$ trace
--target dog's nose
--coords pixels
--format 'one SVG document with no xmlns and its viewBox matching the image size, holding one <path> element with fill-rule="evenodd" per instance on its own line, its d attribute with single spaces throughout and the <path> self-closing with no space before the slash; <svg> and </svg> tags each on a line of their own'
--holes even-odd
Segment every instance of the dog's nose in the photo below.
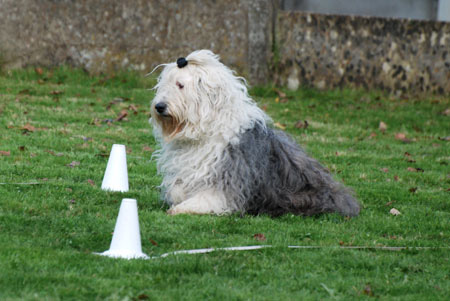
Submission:
<svg viewBox="0 0 450 301">
<path fill-rule="evenodd" d="M 167 107 L 167 104 L 163 102 L 160 102 L 155 105 L 155 107 L 156 111 L 160 114 L 162 114 L 166 111 Z"/>
</svg>

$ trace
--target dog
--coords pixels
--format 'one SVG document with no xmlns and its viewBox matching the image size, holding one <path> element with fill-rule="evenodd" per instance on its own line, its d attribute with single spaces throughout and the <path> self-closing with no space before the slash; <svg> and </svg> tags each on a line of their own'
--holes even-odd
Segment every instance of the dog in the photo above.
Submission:
<svg viewBox="0 0 450 301">
<path fill-rule="evenodd" d="M 324 213 L 337 212 L 344 216 L 355 216 L 359 214 L 360 206 L 349 190 L 334 180 L 327 170 L 311 157 L 286 134 L 271 127 L 271 119 L 256 104 L 249 96 L 245 79 L 237 76 L 230 69 L 220 62 L 219 57 L 209 50 L 198 50 L 171 63 L 161 65 L 163 69 L 155 86 L 156 94 L 151 104 L 151 122 L 155 138 L 159 141 L 161 148 L 154 153 L 157 163 L 158 172 L 163 175 L 161 187 L 163 199 L 170 205 L 169 214 L 214 214 L 219 215 L 237 212 L 254 215 L 265 214 L 274 217 L 289 213 L 308 216 Z"/>
</svg>

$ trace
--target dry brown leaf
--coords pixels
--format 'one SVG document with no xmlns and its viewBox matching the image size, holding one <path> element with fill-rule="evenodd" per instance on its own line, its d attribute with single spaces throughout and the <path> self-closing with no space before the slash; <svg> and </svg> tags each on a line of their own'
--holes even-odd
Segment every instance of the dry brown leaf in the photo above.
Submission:
<svg viewBox="0 0 450 301">
<path fill-rule="evenodd" d="M 395 139 L 399 140 L 403 140 L 406 139 L 406 135 L 403 133 L 396 133 L 395 135 Z"/>
<path fill-rule="evenodd" d="M 367 295 L 368 296 L 374 296 L 374 294 L 371 288 L 370 284 L 367 284 L 363 290 L 363 294 Z"/>
<path fill-rule="evenodd" d="M 125 109 L 121 111 L 115 121 L 120 121 L 125 120 L 125 119 L 128 115 L 128 111 Z"/>
<path fill-rule="evenodd" d="M 154 151 L 153 148 L 152 148 L 148 146 L 145 146 L 141 149 L 144 151 L 149 152 L 153 152 Z"/>
<path fill-rule="evenodd" d="M 43 69 L 39 67 L 36 67 L 34 71 L 35 71 L 35 73 L 39 75 L 43 75 Z"/>
<path fill-rule="evenodd" d="M 274 90 L 278 95 L 280 98 L 286 98 L 287 95 L 285 93 L 278 89 L 274 89 Z"/>
<path fill-rule="evenodd" d="M 256 233 L 258 234 L 254 234 L 253 237 L 255 239 L 259 241 L 265 241 L 266 239 L 265 235 L 261 233 Z"/>
<path fill-rule="evenodd" d="M 93 180 L 89 179 L 87 181 L 91 186 L 95 187 L 95 182 Z"/>
<path fill-rule="evenodd" d="M 299 120 L 299 122 L 298 120 L 294 126 L 295 128 L 302 129 L 307 129 L 309 125 L 309 124 L 306 120 L 304 121 Z"/>
<path fill-rule="evenodd" d="M 379 125 L 379 129 L 381 132 L 385 132 L 387 130 L 387 126 L 386 123 L 385 123 L 382 121 L 380 121 Z"/>
<path fill-rule="evenodd" d="M 0 151 L 0 155 L 5 156 L 10 156 L 10 151 Z"/>
<path fill-rule="evenodd" d="M 387 168 L 381 168 L 380 170 L 383 172 L 388 173 L 389 171 L 389 169 Z"/>
<path fill-rule="evenodd" d="M 51 91 L 50 94 L 51 95 L 55 95 L 55 96 L 65 93 L 63 91 L 57 90 L 53 90 L 55 91 Z"/>
<path fill-rule="evenodd" d="M 406 136 L 406 134 L 402 133 L 396 133 L 395 135 L 395 139 L 398 140 L 399 140 L 406 143 L 409 143 L 413 140 L 408 139 Z"/>
<path fill-rule="evenodd" d="M 20 128 L 23 132 L 24 130 L 24 133 L 29 132 L 35 132 L 37 129 L 33 126 L 31 124 L 27 123 L 27 124 Z"/>
</svg>

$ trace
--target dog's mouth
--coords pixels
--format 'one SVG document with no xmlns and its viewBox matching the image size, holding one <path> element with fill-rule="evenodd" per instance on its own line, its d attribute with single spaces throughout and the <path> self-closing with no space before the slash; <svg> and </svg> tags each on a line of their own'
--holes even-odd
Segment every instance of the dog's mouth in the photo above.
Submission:
<svg viewBox="0 0 450 301">
<path fill-rule="evenodd" d="M 156 112 L 155 111 L 153 115 L 161 126 L 163 135 L 170 140 L 171 139 L 176 135 L 182 131 L 185 125 L 185 123 L 184 122 L 180 122 L 177 118 L 171 115 L 167 112 L 160 113 Z"/>
</svg>

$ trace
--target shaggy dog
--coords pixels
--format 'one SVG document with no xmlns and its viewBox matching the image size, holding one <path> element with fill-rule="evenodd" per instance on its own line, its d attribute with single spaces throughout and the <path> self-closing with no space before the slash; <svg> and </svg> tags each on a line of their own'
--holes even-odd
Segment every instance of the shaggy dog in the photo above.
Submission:
<svg viewBox="0 0 450 301">
<path fill-rule="evenodd" d="M 302 215 L 311 215 L 329 212 L 337 212 L 345 216 L 356 216 L 359 212 L 359 205 L 346 188 L 334 181 L 331 175 L 315 160 L 311 158 L 287 135 L 270 127 L 271 120 L 255 103 L 248 95 L 245 79 L 235 76 L 233 72 L 220 62 L 218 56 L 207 50 L 200 50 L 192 53 L 185 58 L 179 58 L 176 63 L 163 64 L 164 68 L 155 87 L 156 95 L 152 102 L 151 109 L 154 134 L 161 144 L 161 149 L 156 152 L 158 170 L 163 176 L 162 186 L 163 197 L 171 206 L 168 212 L 172 214 L 224 214 L 234 212 L 278 216 L 287 213 Z"/>
</svg>

